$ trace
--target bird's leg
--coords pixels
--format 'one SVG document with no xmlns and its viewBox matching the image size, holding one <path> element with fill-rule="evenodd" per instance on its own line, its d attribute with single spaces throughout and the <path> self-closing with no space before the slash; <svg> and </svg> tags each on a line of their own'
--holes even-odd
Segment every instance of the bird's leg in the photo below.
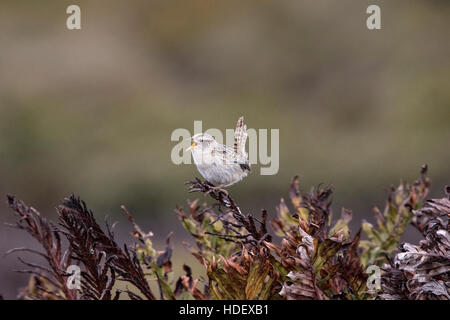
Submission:
<svg viewBox="0 0 450 320">
<path fill-rule="evenodd" d="M 217 185 L 219 186 L 212 186 L 211 188 L 216 191 L 222 192 L 223 193 L 227 196 L 229 196 L 228 191 L 223 188 L 225 186 L 221 185 Z"/>
</svg>

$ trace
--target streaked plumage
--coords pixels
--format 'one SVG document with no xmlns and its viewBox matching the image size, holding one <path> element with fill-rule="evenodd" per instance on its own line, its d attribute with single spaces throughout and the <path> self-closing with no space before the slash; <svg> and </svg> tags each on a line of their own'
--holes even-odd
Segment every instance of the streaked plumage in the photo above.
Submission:
<svg viewBox="0 0 450 320">
<path fill-rule="evenodd" d="M 245 148 L 247 137 L 247 128 L 243 121 L 243 117 L 240 117 L 236 126 L 234 140 L 234 146 L 230 147 L 219 143 L 210 135 L 203 133 L 192 136 L 192 146 L 189 148 L 192 152 L 194 162 L 202 176 L 209 182 L 216 186 L 223 187 L 229 186 L 245 178 L 250 170 L 247 151 L 246 153 Z"/>
</svg>

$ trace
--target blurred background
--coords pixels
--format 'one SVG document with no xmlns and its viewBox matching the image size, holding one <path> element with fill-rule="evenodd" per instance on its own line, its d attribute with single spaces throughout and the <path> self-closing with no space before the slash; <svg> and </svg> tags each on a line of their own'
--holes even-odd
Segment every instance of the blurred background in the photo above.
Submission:
<svg viewBox="0 0 450 320">
<path fill-rule="evenodd" d="M 0 4 L 0 194 L 3 199 L 0 208 L 0 294 L 13 299 L 28 277 L 12 271 L 21 267 L 15 255 L 4 257 L 3 253 L 12 247 L 35 246 L 24 232 L 3 226 L 3 222 L 14 222 L 13 214 L 6 206 L 5 193 L 14 194 L 50 218 L 55 219 L 55 206 L 73 191 L 82 197 L 101 222 L 107 214 L 110 220 L 119 222 L 117 233 L 120 241 L 129 242 L 128 232 L 132 230 L 119 209 L 124 203 L 142 227 L 155 233 L 155 243 L 162 243 L 169 231 L 175 231 L 176 255 L 184 259 L 175 265 L 175 272 L 181 272 L 181 263 L 191 259 L 179 243 L 188 236 L 180 226 L 173 208 L 195 198 L 206 201 L 203 195 L 186 193 L 185 181 L 199 175 L 194 165 L 173 165 L 170 152 L 176 143 L 169 139 L 174 128 L 185 128 L 193 132 L 193 120 L 203 120 L 203 128 L 233 128 L 238 117 L 244 115 L 249 128 L 280 128 L 280 170 L 276 176 L 260 176 L 258 164 L 249 178 L 228 189 L 244 211 L 258 214 L 264 206 L 272 217 L 281 197 L 287 197 L 290 178 L 298 173 L 303 191 L 321 183 L 334 185 L 334 211 L 337 216 L 341 207 L 353 209 L 354 232 L 363 218 L 372 221 L 372 205 L 383 206 L 389 186 L 404 180 L 414 182 L 423 163 L 429 164 L 433 188 L 430 197 L 442 197 L 444 184 L 450 183 L 450 28 L 449 23 L 450 5 L 449 1 L 330 1 L 215 1 L 211 0 L 163 1 L 134 0 L 130 1 L 48 1 L 2 0 Z M 66 29 L 66 7 L 72 4 L 81 6 L 82 30 L 70 31 Z M 371 31 L 366 28 L 366 9 L 369 4 L 380 4 L 382 30 Z M 406 240 L 418 237 L 412 229 L 405 236 Z"/>
</svg>

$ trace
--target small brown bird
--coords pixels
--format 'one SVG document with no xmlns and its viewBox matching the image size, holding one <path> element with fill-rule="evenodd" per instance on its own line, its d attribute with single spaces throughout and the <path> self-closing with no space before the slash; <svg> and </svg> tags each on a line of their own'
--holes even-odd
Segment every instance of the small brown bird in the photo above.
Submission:
<svg viewBox="0 0 450 320">
<path fill-rule="evenodd" d="M 203 133 L 195 135 L 191 138 L 193 144 L 187 149 L 192 151 L 193 158 L 198 170 L 204 178 L 218 188 L 226 187 L 236 183 L 248 175 L 251 169 L 248 159 L 248 155 L 245 148 L 247 137 L 247 128 L 244 122 L 244 118 L 240 117 L 237 122 L 234 137 L 234 147 L 230 147 L 219 143 L 210 135 Z"/>
</svg>

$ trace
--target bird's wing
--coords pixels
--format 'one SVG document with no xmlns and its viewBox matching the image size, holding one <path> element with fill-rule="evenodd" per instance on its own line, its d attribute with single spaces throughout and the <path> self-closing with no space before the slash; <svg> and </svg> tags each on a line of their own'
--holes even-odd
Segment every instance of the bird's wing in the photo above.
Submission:
<svg viewBox="0 0 450 320">
<path fill-rule="evenodd" d="M 230 164 L 234 162 L 236 163 L 239 162 L 238 155 L 233 148 L 230 147 L 226 145 L 218 144 L 217 144 L 212 151 L 212 157 L 222 164 Z"/>
<path fill-rule="evenodd" d="M 212 152 L 212 157 L 217 163 L 222 164 L 228 165 L 233 163 L 240 165 L 243 171 L 246 170 L 250 171 L 250 166 L 248 161 L 247 154 L 236 153 L 234 149 L 228 146 L 220 144 L 217 144 L 214 148 Z"/>
<path fill-rule="evenodd" d="M 246 157 L 246 153 L 245 148 L 247 137 L 247 127 L 244 123 L 244 117 L 242 116 L 238 119 L 235 131 L 234 140 L 234 151 L 242 156 Z"/>
</svg>

